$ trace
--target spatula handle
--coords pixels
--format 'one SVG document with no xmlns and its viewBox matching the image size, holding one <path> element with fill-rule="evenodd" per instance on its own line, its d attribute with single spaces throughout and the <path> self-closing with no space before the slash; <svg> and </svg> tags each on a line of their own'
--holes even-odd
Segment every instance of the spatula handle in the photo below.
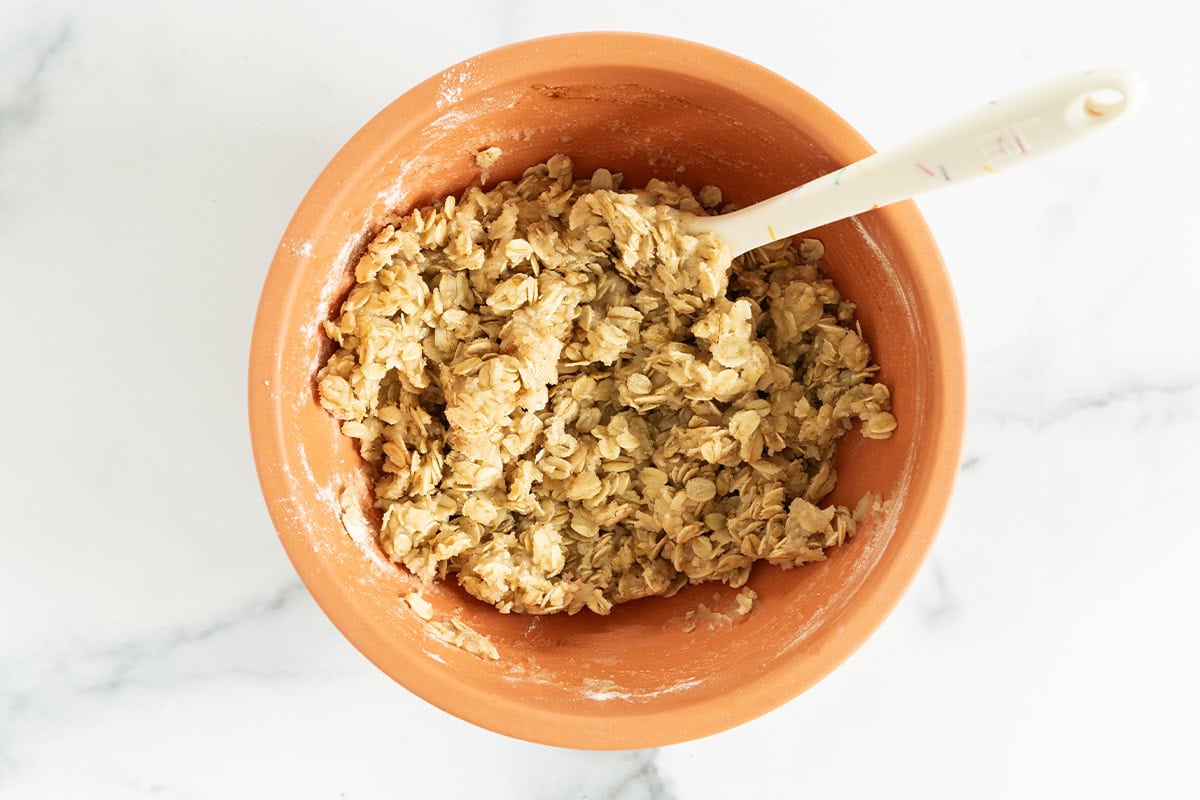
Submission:
<svg viewBox="0 0 1200 800">
<path fill-rule="evenodd" d="M 1130 114 L 1141 102 L 1144 92 L 1141 80 L 1121 70 L 1097 70 L 1055 79 L 998 100 L 927 131 L 898 146 L 873 155 L 775 197 L 721 217 L 695 220 L 697 226 L 717 230 L 726 240 L 733 255 L 867 210 L 979 177 L 998 174 L 1087 138 Z"/>
</svg>

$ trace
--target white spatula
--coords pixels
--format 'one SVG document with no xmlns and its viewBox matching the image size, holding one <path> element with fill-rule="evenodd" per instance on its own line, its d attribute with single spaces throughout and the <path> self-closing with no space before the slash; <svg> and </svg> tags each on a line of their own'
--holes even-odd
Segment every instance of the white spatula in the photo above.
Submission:
<svg viewBox="0 0 1200 800">
<path fill-rule="evenodd" d="M 983 176 L 998 174 L 1080 141 L 1126 117 L 1142 102 L 1144 90 L 1141 81 L 1123 70 L 1097 70 L 1060 78 L 1021 91 L 936 127 L 896 147 L 880 152 L 788 191 L 737 211 L 717 216 L 687 216 L 684 225 L 688 233 L 715 232 L 723 238 L 732 257 L 771 242 L 884 205 Z"/>
</svg>

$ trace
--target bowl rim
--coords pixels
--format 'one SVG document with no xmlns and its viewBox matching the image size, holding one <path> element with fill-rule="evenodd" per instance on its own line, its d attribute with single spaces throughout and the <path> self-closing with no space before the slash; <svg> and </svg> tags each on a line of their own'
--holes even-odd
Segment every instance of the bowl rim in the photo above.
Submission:
<svg viewBox="0 0 1200 800">
<path fill-rule="evenodd" d="M 808 657 L 820 659 L 824 668 L 799 676 L 793 660 L 772 671 L 756 674 L 733 701 L 719 697 L 626 714 L 579 715 L 551 707 L 539 707 L 454 682 L 454 674 L 417 651 L 397 654 L 387 627 L 344 600 L 344 582 L 304 541 L 296 521 L 270 501 L 283 489 L 279 474 L 288 461 L 284 423 L 290 417 L 281 394 L 266 388 L 280 385 L 282 343 L 291 326 L 289 312 L 298 289 L 296 255 L 286 243 L 305 240 L 334 209 L 345 174 L 363 168 L 386 128 L 416 113 L 444 77 L 469 63 L 477 65 L 535 50 L 540 58 L 575 65 L 637 67 L 699 75 L 730 88 L 765 107 L 779 107 L 781 98 L 804 99 L 815 143 L 834 159 L 849 163 L 875 152 L 862 136 L 820 100 L 781 75 L 733 53 L 693 41 L 649 33 L 598 31 L 565 33 L 528 39 L 498 47 L 442 70 L 393 100 L 355 133 L 322 170 L 299 205 L 282 238 L 263 283 L 250 347 L 248 405 L 252 449 L 260 485 L 278 536 L 299 577 L 328 618 L 363 655 L 409 691 L 458 718 L 502 734 L 542 744 L 587 749 L 626 749 L 661 746 L 708 736 L 748 722 L 788 702 L 833 671 L 867 641 L 902 598 L 928 554 L 948 506 L 957 474 L 965 426 L 965 358 L 957 304 L 941 255 L 915 203 L 908 200 L 869 212 L 886 228 L 906 232 L 895 244 L 910 263 L 922 265 L 913 278 L 930 305 L 944 310 L 923 332 L 944 376 L 931 436 L 940 443 L 927 466 L 929 491 L 905 500 L 912 515 L 903 553 L 872 569 L 870 591 L 855 592 L 841 612 L 836 635 L 822 637 Z"/>
</svg>

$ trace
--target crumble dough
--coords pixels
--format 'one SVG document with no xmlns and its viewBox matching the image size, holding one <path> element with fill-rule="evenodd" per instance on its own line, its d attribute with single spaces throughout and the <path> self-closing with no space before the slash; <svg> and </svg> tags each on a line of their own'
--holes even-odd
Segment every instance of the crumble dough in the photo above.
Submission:
<svg viewBox="0 0 1200 800">
<path fill-rule="evenodd" d="M 729 261 L 717 237 L 682 233 L 677 212 L 712 213 L 721 205 L 720 191 L 708 186 L 696 192 L 657 179 L 638 191 L 620 191 L 622 176 L 603 169 L 577 181 L 569 158 L 559 155 L 488 191 L 473 186 L 462 195 L 388 219 L 355 267 L 356 284 L 325 331 L 338 347 L 317 374 L 321 402 L 376 468 L 375 499 L 383 514 L 379 543 L 388 556 L 427 582 L 454 578 L 471 594 L 506 613 L 609 612 L 614 603 L 674 593 L 687 584 L 714 580 L 743 587 L 756 559 L 787 567 L 813 561 L 853 534 L 864 511 L 822 504 L 837 480 L 832 461 L 838 441 L 858 419 L 862 436 L 885 439 L 895 427 L 886 386 L 873 380 L 876 368 L 854 321 L 854 309 L 820 270 L 821 243 L 780 241 Z"/>
</svg>

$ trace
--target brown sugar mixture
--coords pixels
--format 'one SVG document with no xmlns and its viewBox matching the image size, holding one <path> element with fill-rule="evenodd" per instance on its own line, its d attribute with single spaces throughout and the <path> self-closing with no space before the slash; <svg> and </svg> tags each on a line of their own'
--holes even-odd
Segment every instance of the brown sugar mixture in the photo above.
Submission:
<svg viewBox="0 0 1200 800">
<path fill-rule="evenodd" d="M 507 613 L 609 612 L 614 603 L 673 593 L 688 583 L 715 581 L 743 587 L 756 560 L 789 567 L 818 559 L 855 532 L 858 516 L 846 506 L 820 506 L 837 481 L 832 463 L 838 441 L 858 419 L 862 436 L 886 439 L 896 426 L 886 386 L 872 380 L 877 369 L 854 321 L 855 308 L 820 270 L 821 242 L 781 240 L 730 261 L 716 236 L 683 234 L 677 213 L 710 214 L 722 204 L 719 190 L 708 186 L 697 192 L 656 179 L 639 191 L 620 191 L 621 176 L 603 169 L 576 181 L 569 158 L 559 155 L 488 191 L 477 187 L 428 207 L 390 217 L 356 266 L 356 285 L 325 331 L 339 346 L 317 375 L 321 402 L 378 470 L 374 497 L 383 514 L 380 544 L 389 557 L 426 581 L 454 578 L 471 594 Z"/>
</svg>

